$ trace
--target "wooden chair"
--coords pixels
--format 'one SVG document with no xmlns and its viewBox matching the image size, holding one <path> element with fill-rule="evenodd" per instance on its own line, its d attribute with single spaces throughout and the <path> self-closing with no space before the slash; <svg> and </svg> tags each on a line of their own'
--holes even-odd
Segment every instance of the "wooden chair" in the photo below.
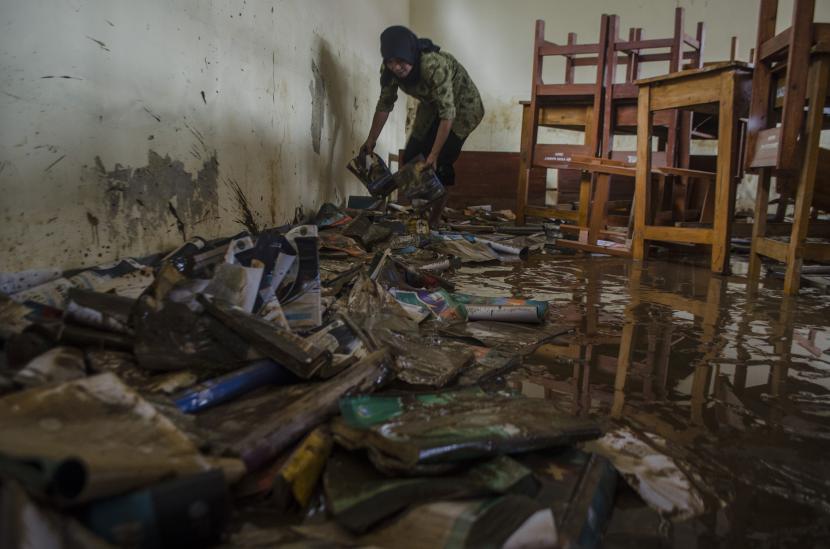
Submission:
<svg viewBox="0 0 830 549">
<path fill-rule="evenodd" d="M 636 135 L 637 121 L 637 104 L 638 88 L 635 82 L 640 79 L 643 66 L 648 63 L 666 63 L 666 74 L 702 66 L 705 33 L 703 22 L 698 23 L 695 38 L 684 32 L 684 8 L 676 8 L 673 35 L 667 38 L 647 39 L 643 37 L 643 28 L 633 28 L 629 30 L 629 40 L 622 40 L 619 36 L 619 17 L 613 15 L 609 20 L 609 48 L 613 49 L 607 57 L 607 86 L 603 125 L 603 156 L 613 158 L 618 155 L 623 158 L 636 157 L 636 151 L 613 151 L 613 136 L 620 134 Z M 687 135 L 691 133 L 689 122 L 685 121 L 686 131 L 678 133 L 679 119 L 682 113 L 667 111 L 654 121 L 655 127 L 665 127 L 667 131 L 659 137 L 666 142 L 660 149 L 664 149 L 667 157 L 663 165 L 688 168 L 689 142 Z M 616 68 L 622 64 L 626 67 L 624 81 L 615 83 Z"/>
<path fill-rule="evenodd" d="M 605 58 L 607 51 L 608 15 L 602 15 L 597 43 L 578 44 L 576 33 L 569 33 L 567 45 L 559 45 L 545 40 L 545 21 L 537 20 L 535 29 L 531 100 L 523 109 L 522 136 L 519 177 L 517 196 L 517 224 L 523 224 L 527 215 L 561 218 L 583 224 L 588 220 L 584 218 L 585 213 L 527 204 L 528 185 L 531 170 L 535 168 L 556 169 L 565 167 L 573 154 L 588 156 L 595 156 L 599 153 Z M 584 132 L 584 143 L 580 145 L 572 144 L 538 144 L 539 127 L 571 129 Z M 542 76 L 545 57 L 565 56 L 565 83 L 555 84 L 544 83 Z M 590 83 L 575 83 L 575 69 L 577 65 L 582 66 L 597 66 L 595 81 Z M 580 184 L 580 203 L 589 203 L 590 181 L 583 180 Z"/>
<path fill-rule="evenodd" d="M 762 0 L 755 53 L 757 58 L 748 125 L 747 170 L 757 170 L 758 181 L 750 258 L 749 279 L 758 280 L 762 256 L 786 263 L 784 290 L 788 296 L 797 293 L 800 283 L 800 272 L 803 260 L 830 261 L 830 245 L 806 242 L 812 209 L 830 209 L 830 151 L 820 148 L 820 133 L 828 118 L 824 114 L 830 69 L 830 24 L 814 22 L 815 0 L 794 0 L 792 26 L 776 35 L 777 0 Z M 789 243 L 767 238 L 767 215 L 770 181 L 774 175 L 781 197 L 795 196 L 795 208 Z M 783 210 L 779 208 L 779 217 L 783 217 Z"/>
<path fill-rule="evenodd" d="M 613 245 L 597 246 L 599 237 L 608 241 L 619 240 L 621 232 L 608 229 L 623 226 L 622 240 L 630 243 L 631 219 L 631 203 L 634 193 L 636 151 L 618 151 L 614 149 L 614 137 L 623 134 L 636 134 L 637 122 L 637 86 L 634 82 L 639 79 L 643 65 L 650 63 L 663 63 L 670 73 L 680 70 L 688 60 L 688 67 L 696 68 L 701 65 L 704 40 L 704 25 L 698 22 L 696 38 L 684 33 L 684 9 L 676 8 L 673 35 L 667 38 L 645 39 L 641 28 L 630 28 L 628 41 L 619 37 L 619 16 L 608 16 L 608 47 L 605 70 L 600 162 L 593 162 L 585 170 L 591 174 L 591 201 L 579 204 L 580 218 L 588 221 L 578 226 L 562 225 L 563 232 L 576 231 L 579 235 L 578 241 L 559 239 L 558 245 L 590 252 L 604 252 L 616 255 L 630 255 L 627 250 Z M 653 126 L 659 142 L 657 151 L 652 156 L 653 167 L 673 166 L 688 167 L 690 155 L 691 114 L 674 111 L 661 111 L 654 116 Z M 661 191 L 667 183 L 682 179 L 684 200 L 677 205 L 684 220 L 690 195 L 687 177 L 667 177 L 657 173 Z M 611 186 L 624 187 L 616 193 L 621 196 L 612 206 L 629 210 L 621 215 L 610 215 Z M 623 82 L 616 83 L 617 66 L 625 66 Z"/>
</svg>

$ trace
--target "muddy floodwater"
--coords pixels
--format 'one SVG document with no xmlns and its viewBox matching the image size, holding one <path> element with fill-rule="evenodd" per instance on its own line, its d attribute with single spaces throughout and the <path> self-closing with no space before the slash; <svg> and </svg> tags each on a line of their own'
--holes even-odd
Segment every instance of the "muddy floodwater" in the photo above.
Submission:
<svg viewBox="0 0 830 549">
<path fill-rule="evenodd" d="M 484 295 L 512 295 L 551 301 L 550 322 L 573 324 L 574 332 L 544 346 L 504 380 L 508 386 L 530 397 L 550 399 L 567 413 L 599 419 L 610 427 L 624 425 L 664 437 L 706 498 L 706 514 L 683 522 L 662 520 L 629 489 L 620 490 L 604 544 L 611 547 L 737 547 L 830 547 L 830 298 L 806 287 L 797 298 L 783 297 L 780 280 L 765 279 L 755 288 L 743 276 L 719 277 L 702 268 L 661 261 L 640 264 L 627 259 L 542 254 L 522 263 L 460 269 L 452 279 L 460 292 Z M 747 271 L 740 259 L 733 262 L 733 273 Z"/>
</svg>

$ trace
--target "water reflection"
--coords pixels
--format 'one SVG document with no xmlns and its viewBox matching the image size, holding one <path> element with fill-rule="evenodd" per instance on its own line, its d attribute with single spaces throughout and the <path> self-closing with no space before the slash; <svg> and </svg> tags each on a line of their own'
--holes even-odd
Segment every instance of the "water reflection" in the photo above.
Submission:
<svg viewBox="0 0 830 549">
<path fill-rule="evenodd" d="M 462 270 L 454 279 L 460 291 L 492 295 L 509 294 L 552 301 L 552 321 L 575 325 L 574 335 L 542 347 L 506 383 L 529 396 L 552 399 L 572 414 L 598 417 L 610 423 L 626 423 L 658 434 L 682 448 L 702 479 L 717 491 L 728 504 L 697 521 L 695 540 L 726 542 L 745 540 L 747 535 L 764 543 L 817 540 L 830 533 L 830 469 L 827 465 L 830 442 L 830 309 L 827 298 L 808 291 L 797 297 L 782 297 L 778 281 L 766 286 L 742 278 L 717 276 L 702 268 L 652 261 L 642 265 L 620 258 L 541 256 L 524 265 Z M 659 533 L 677 538 L 680 526 Z"/>
</svg>

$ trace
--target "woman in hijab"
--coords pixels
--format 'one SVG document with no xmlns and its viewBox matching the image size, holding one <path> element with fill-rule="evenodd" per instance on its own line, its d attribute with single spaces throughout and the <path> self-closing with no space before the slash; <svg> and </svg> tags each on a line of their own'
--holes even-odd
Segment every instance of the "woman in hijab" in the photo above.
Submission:
<svg viewBox="0 0 830 549">
<path fill-rule="evenodd" d="M 434 168 L 442 184 L 448 187 L 453 185 L 455 176 L 453 166 L 468 135 L 477 127 L 484 115 L 484 109 L 478 90 L 465 69 L 455 58 L 428 39 L 418 38 L 408 27 L 392 26 L 383 31 L 380 38 L 383 61 L 381 69 L 381 93 L 368 137 L 361 149 L 366 153 L 373 152 L 378 137 L 396 101 L 399 89 L 420 101 L 401 163 L 405 163 L 421 153 L 426 159 L 426 163 Z M 447 199 L 446 195 L 433 206 L 429 221 L 431 227 L 438 223 Z"/>
</svg>

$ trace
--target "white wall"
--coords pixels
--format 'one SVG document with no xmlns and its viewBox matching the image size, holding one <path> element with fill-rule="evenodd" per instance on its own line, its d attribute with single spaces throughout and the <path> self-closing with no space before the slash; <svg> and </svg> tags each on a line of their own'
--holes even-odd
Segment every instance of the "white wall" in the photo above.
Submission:
<svg viewBox="0 0 830 549">
<path fill-rule="evenodd" d="M 43 266 L 76 267 L 167 249 L 196 234 L 208 238 L 239 232 L 239 208 L 228 182 L 236 181 L 250 202 L 257 222 L 270 226 L 291 221 L 298 206 L 313 210 L 325 201 L 341 201 L 361 187 L 344 168 L 367 133 L 378 92 L 379 32 L 390 24 L 408 24 L 409 0 L 212 0 L 0 0 L 0 245 L 0 272 Z M 402 145 L 405 115 L 402 107 L 392 116 L 379 146 L 380 153 Z M 183 223 L 180 229 L 173 208 Z"/>
</svg>

